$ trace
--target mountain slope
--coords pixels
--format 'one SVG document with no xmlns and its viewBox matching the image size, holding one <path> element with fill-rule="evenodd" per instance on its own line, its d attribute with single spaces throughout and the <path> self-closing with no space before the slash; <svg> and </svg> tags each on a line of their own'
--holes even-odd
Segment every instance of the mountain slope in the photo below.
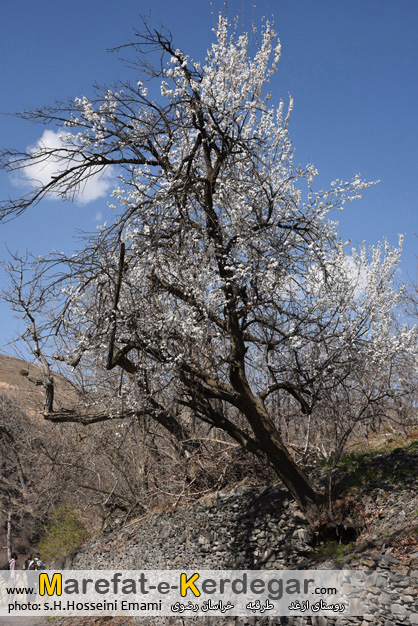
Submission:
<svg viewBox="0 0 418 626">
<path fill-rule="evenodd" d="M 17 403 L 22 410 L 26 412 L 42 414 L 43 409 L 43 403 L 44 395 L 42 383 L 42 369 L 40 365 L 34 364 L 15 357 L 0 354 L 0 393 L 4 394 L 10 398 L 17 401 Z M 54 373 L 55 393 L 55 399 L 57 407 L 64 406 L 72 406 L 78 398 L 78 394 L 75 388 L 65 377 L 60 374 Z"/>
</svg>

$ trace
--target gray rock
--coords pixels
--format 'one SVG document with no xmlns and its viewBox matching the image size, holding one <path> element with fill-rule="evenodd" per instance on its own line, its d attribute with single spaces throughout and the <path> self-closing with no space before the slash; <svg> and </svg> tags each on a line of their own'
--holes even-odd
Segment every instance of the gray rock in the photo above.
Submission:
<svg viewBox="0 0 418 626">
<path fill-rule="evenodd" d="M 160 569 L 185 567 L 199 569 L 339 569 L 342 565 L 333 560 L 313 565 L 305 554 L 312 549 L 312 532 L 294 503 L 280 504 L 285 493 L 280 486 L 258 486 L 223 492 L 220 497 L 213 497 L 190 508 L 150 516 L 132 530 L 127 531 L 120 525 L 106 534 L 106 539 L 95 540 L 77 554 L 71 563 L 66 564 L 66 568 L 93 569 L 112 569 L 116 567 L 127 569 Z M 397 624 L 417 624 L 416 614 L 418 570 L 397 569 L 401 562 L 388 554 L 378 554 L 375 549 L 384 550 L 389 542 L 366 536 L 364 542 L 356 547 L 357 559 L 349 555 L 344 561 L 343 569 L 360 566 L 362 562 L 375 571 L 375 576 L 367 583 L 372 588 L 370 614 L 362 617 L 328 617 L 314 616 L 307 618 L 292 616 L 280 618 L 228 618 L 209 621 L 204 617 L 188 623 L 200 626 L 236 626 L 240 623 L 246 626 L 278 626 L 284 624 L 291 626 L 332 626 L 366 625 L 376 623 L 382 626 L 393 626 Z M 403 502 L 398 493 L 391 505 L 393 515 L 387 520 L 382 507 L 381 537 L 390 532 L 393 538 L 401 507 L 412 516 L 418 504 L 410 495 Z M 150 626 L 184 625 L 182 621 L 175 621 L 171 618 L 160 618 L 148 622 Z M 386 503 L 391 493 L 389 488 L 382 491 Z"/>
</svg>

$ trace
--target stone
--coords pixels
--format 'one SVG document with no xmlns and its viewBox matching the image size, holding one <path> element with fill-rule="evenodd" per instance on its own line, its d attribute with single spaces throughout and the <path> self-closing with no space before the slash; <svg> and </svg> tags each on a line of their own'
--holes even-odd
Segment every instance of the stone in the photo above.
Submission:
<svg viewBox="0 0 418 626">
<path fill-rule="evenodd" d="M 306 518 L 304 514 L 300 511 L 299 510 L 295 510 L 293 514 L 293 517 L 296 518 L 297 521 L 302 521 L 306 523 Z"/>
<path fill-rule="evenodd" d="M 392 596 L 388 593 L 384 592 L 379 595 L 379 602 L 383 604 L 384 605 L 390 604 L 392 601 Z"/>
<path fill-rule="evenodd" d="M 385 564 L 396 564 L 400 563 L 399 559 L 398 559 L 394 557 L 383 555 L 380 556 L 380 561 Z"/>
<path fill-rule="evenodd" d="M 300 529 L 296 529 L 293 533 L 293 537 L 296 537 L 299 541 L 304 542 L 308 542 L 312 540 L 312 531 L 308 528 L 298 528 Z"/>
<path fill-rule="evenodd" d="M 311 618 L 312 620 L 312 624 L 315 626 L 328 626 L 328 618 L 323 616 L 318 616 Z"/>
</svg>

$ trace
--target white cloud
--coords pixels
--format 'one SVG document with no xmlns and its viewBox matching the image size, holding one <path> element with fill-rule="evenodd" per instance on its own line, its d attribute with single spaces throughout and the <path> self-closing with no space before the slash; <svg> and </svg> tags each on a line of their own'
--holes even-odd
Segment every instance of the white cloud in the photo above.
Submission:
<svg viewBox="0 0 418 626">
<path fill-rule="evenodd" d="M 73 157 L 69 160 L 66 144 L 62 137 L 69 136 L 68 131 L 64 129 L 55 132 L 51 130 L 45 130 L 43 134 L 35 144 L 27 148 L 29 154 L 34 155 L 41 152 L 55 151 L 49 158 L 35 160 L 35 162 L 21 170 L 14 180 L 15 184 L 29 183 L 34 189 L 48 184 L 54 176 L 80 161 L 80 157 Z M 115 176 L 114 171 L 110 166 L 91 176 L 76 189 L 73 197 L 78 204 L 86 204 L 106 196 L 115 184 Z M 50 193 L 45 197 L 56 198 L 64 188 L 57 187 L 55 191 Z"/>
</svg>

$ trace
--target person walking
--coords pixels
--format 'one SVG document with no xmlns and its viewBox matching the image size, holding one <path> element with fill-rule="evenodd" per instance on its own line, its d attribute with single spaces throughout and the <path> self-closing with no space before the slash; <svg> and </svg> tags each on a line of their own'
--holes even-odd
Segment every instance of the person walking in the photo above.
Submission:
<svg viewBox="0 0 418 626">
<path fill-rule="evenodd" d="M 16 566 L 18 558 L 18 556 L 16 552 L 11 553 L 11 558 L 9 562 L 10 575 L 10 579 L 13 581 L 15 580 L 16 572 Z"/>
</svg>

